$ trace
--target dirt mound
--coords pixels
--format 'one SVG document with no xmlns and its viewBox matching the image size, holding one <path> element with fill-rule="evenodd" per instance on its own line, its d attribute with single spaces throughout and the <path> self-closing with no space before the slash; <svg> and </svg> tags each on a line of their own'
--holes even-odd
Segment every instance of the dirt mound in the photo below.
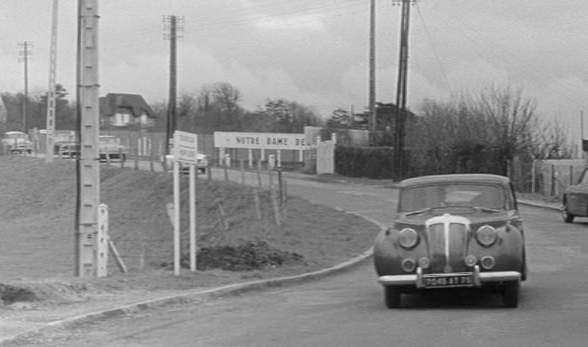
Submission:
<svg viewBox="0 0 588 347">
<path fill-rule="evenodd" d="M 38 300 L 38 299 L 34 292 L 29 289 L 15 286 L 11 285 L 1 284 L 0 282 L 0 298 L 5 305 L 9 305 L 15 302 L 27 302 L 34 301 Z"/>
<path fill-rule="evenodd" d="M 232 271 L 247 271 L 290 264 L 304 264 L 304 257 L 298 253 L 283 251 L 271 246 L 266 241 L 252 241 L 241 245 L 235 246 L 223 246 L 207 247 L 200 249 L 197 258 L 197 266 L 199 270 L 206 270 L 215 268 Z M 183 265 L 188 266 L 188 259 L 183 259 Z"/>
</svg>

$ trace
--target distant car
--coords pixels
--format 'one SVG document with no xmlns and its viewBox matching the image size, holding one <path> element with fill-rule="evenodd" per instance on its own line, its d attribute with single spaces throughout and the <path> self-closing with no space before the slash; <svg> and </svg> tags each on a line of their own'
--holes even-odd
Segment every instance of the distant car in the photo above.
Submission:
<svg viewBox="0 0 588 347">
<path fill-rule="evenodd" d="M 197 173 L 201 174 L 205 174 L 208 167 L 208 159 L 207 155 L 199 152 L 197 155 L 197 161 L 196 163 Z M 173 167 L 174 158 L 174 154 L 165 154 L 164 158 L 166 166 L 168 169 Z M 180 168 L 181 168 L 182 173 L 186 174 L 189 173 L 189 166 L 181 164 Z"/>
<path fill-rule="evenodd" d="M 129 152 L 128 147 L 121 145 L 116 137 L 111 135 L 100 135 L 99 138 L 99 155 L 100 161 L 116 160 L 125 161 L 127 157 Z"/>
<path fill-rule="evenodd" d="M 567 223 L 572 223 L 575 217 L 588 217 L 588 169 L 585 169 L 582 174 L 577 184 L 568 186 L 565 190 L 562 197 L 562 207 L 561 212 L 563 221 Z"/>
<path fill-rule="evenodd" d="M 59 130 L 55 130 L 53 134 L 54 155 L 55 154 L 59 155 L 62 151 L 61 147 L 65 144 L 66 150 L 71 146 L 71 144 L 76 142 L 76 136 L 74 131 Z"/>
<path fill-rule="evenodd" d="M 399 193 L 396 219 L 390 227 L 384 230 L 377 236 L 374 246 L 374 262 L 379 282 L 384 288 L 385 303 L 389 309 L 401 305 L 401 294 L 450 288 L 455 289 L 467 288 L 490 291 L 501 294 L 504 305 L 508 307 L 517 307 L 520 282 L 526 280 L 527 273 L 523 224 L 519 214 L 514 191 L 508 177 L 486 174 L 453 174 L 416 177 L 398 183 Z"/>
<path fill-rule="evenodd" d="M 56 154 L 61 158 L 76 158 L 80 156 L 80 145 L 75 141 L 61 141 L 57 147 L 56 152 L 57 150 Z"/>
<path fill-rule="evenodd" d="M 33 144 L 29 137 L 29 135 L 23 132 L 19 131 L 7 131 L 4 135 L 1 141 L 4 149 L 11 154 L 15 154 L 32 153 L 33 148 Z"/>
</svg>

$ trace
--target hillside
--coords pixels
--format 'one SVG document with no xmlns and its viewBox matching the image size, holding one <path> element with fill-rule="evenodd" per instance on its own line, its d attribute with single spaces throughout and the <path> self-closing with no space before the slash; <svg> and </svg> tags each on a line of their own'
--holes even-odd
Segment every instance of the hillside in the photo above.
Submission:
<svg viewBox="0 0 588 347">
<path fill-rule="evenodd" d="M 288 217 L 280 228 L 273 222 L 268 191 L 261 193 L 263 219 L 257 221 L 253 200 L 252 188 L 236 184 L 198 179 L 197 186 L 198 240 L 200 267 L 207 270 L 199 273 L 200 277 L 221 278 L 223 282 L 237 280 L 253 270 L 264 271 L 265 275 L 255 272 L 250 276 L 260 276 L 299 273 L 333 265 L 360 253 L 370 247 L 377 228 L 363 219 L 292 197 L 288 199 Z M 75 166 L 73 161 L 56 161 L 50 164 L 36 158 L 15 156 L 1 156 L 0 161 L 0 220 L 3 226 L 0 247 L 0 258 L 5 265 L 0 271 L 3 280 L 12 279 L 68 278 L 73 272 L 75 197 Z M 101 167 L 101 201 L 109 206 L 111 236 L 130 272 L 122 282 L 137 286 L 158 287 L 164 285 L 144 278 L 150 274 L 169 275 L 169 265 L 172 260 L 172 228 L 165 205 L 172 200 L 172 178 L 170 174 L 109 167 Z M 230 223 L 230 230 L 224 230 L 218 222 L 218 208 L 214 201 L 221 199 Z M 187 182 L 184 182 L 182 196 L 182 230 L 187 229 Z M 241 275 L 232 271 L 214 270 L 215 266 L 233 270 L 248 270 Z M 119 272 L 111 260 L 110 270 L 117 278 Z M 187 236 L 184 232 L 182 245 L 187 245 Z M 189 282 L 178 285 L 190 286 Z"/>
</svg>

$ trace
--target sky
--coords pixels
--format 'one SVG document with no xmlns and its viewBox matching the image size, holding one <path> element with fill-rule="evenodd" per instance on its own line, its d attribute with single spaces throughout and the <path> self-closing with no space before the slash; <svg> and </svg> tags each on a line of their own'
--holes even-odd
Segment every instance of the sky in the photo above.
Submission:
<svg viewBox="0 0 588 347">
<path fill-rule="evenodd" d="M 218 82 L 229 82 L 242 92 L 244 108 L 251 110 L 261 107 L 268 98 L 283 98 L 310 106 L 325 117 L 337 108 L 365 110 L 368 102 L 368 68 L 369 0 L 101 0 L 99 4 L 100 95 L 113 92 L 142 94 L 150 103 L 167 100 L 169 84 L 169 41 L 164 39 L 163 15 L 182 15 L 184 27 L 178 46 L 178 93 L 197 94 L 203 85 Z M 557 119 L 574 136 L 579 137 L 580 114 L 588 109 L 588 35 L 588 2 L 584 0 L 418 0 L 411 9 L 408 85 L 408 107 L 417 112 L 425 99 L 445 101 L 460 93 L 478 93 L 489 85 L 521 87 L 525 96 L 536 101 L 538 114 L 545 119 Z M 32 94 L 45 92 L 48 84 L 52 0 L 0 0 L 0 92 L 22 92 L 24 87 L 24 64 L 18 61 L 18 42 L 33 41 L 29 73 L 29 89 Z M 380 102 L 395 101 L 400 19 L 400 6 L 392 0 L 376 0 L 376 67 L 376 99 Z M 74 94 L 77 0 L 59 0 L 57 80 Z"/>
</svg>

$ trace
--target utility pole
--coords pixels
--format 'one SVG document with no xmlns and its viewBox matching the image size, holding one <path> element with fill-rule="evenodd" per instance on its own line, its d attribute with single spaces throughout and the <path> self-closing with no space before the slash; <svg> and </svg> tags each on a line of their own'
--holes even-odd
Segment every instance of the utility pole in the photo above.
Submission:
<svg viewBox="0 0 588 347">
<path fill-rule="evenodd" d="M 51 162 L 53 159 L 53 154 L 55 122 L 56 100 L 55 94 L 56 92 L 55 88 L 56 78 L 57 41 L 58 11 L 58 0 L 53 0 L 52 11 L 52 23 L 50 45 L 50 60 L 49 77 L 47 97 L 46 129 L 46 151 L 45 156 L 46 162 Z"/>
<path fill-rule="evenodd" d="M 395 131 L 395 136 L 394 157 L 396 180 L 403 179 L 406 172 L 405 164 L 406 166 L 404 151 L 405 153 L 405 130 L 406 114 L 407 92 L 408 55 L 409 24 L 410 22 L 410 9 L 411 5 L 414 0 L 394 0 L 397 2 L 402 1 L 401 29 L 400 34 L 399 68 L 398 73 L 396 104 Z"/>
<path fill-rule="evenodd" d="M 376 128 L 376 111 L 375 102 L 376 98 L 375 93 L 375 49 L 375 0 L 370 0 L 370 28 L 369 51 L 369 115 L 369 129 L 371 133 L 375 132 Z"/>
<path fill-rule="evenodd" d="M 18 44 L 19 48 L 19 61 L 24 63 L 24 99 L 22 105 L 22 128 L 23 132 L 28 133 L 28 126 L 27 122 L 28 114 L 28 67 L 29 57 L 32 53 L 31 51 L 33 44 L 31 41 L 24 41 Z"/>
<path fill-rule="evenodd" d="M 165 153 L 170 155 L 170 140 L 173 139 L 173 134 L 176 129 L 176 111 L 177 89 L 177 39 L 182 36 L 178 32 L 182 33 L 184 20 L 183 17 L 180 17 L 173 15 L 163 17 L 165 33 L 164 34 L 164 39 L 170 39 L 170 56 L 169 95 L 166 130 L 166 142 Z"/>
<path fill-rule="evenodd" d="M 76 202 L 76 246 L 75 250 L 76 260 L 75 275 L 79 277 L 95 277 L 97 273 L 97 255 L 98 207 L 100 200 L 100 170 L 98 156 L 99 119 L 98 46 L 98 0 L 78 0 L 78 44 L 77 75 L 78 115 L 80 150 L 80 156 L 77 160 L 77 190 L 78 196 Z"/>
</svg>

